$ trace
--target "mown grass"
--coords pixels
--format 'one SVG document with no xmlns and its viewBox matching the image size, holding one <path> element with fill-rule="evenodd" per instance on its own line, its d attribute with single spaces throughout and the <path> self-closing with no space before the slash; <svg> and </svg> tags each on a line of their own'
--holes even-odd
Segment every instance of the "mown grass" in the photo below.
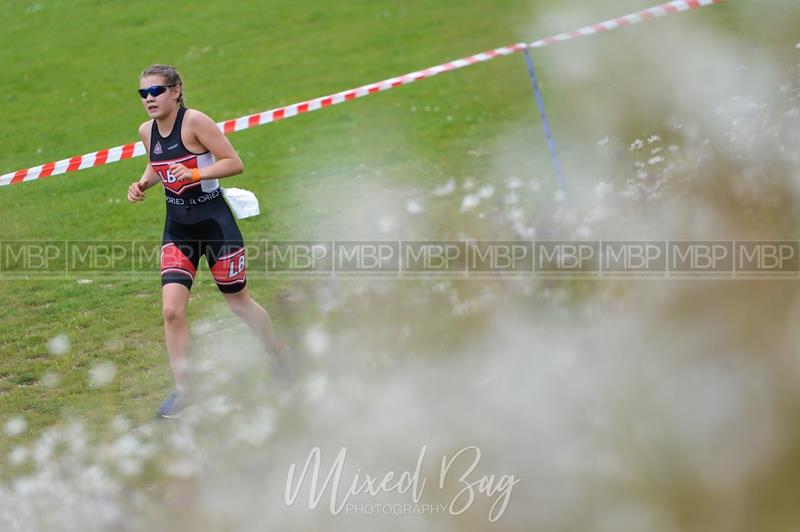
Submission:
<svg viewBox="0 0 800 532">
<path fill-rule="evenodd" d="M 220 120 L 342 90 L 518 40 L 512 29 L 520 10 L 527 13 L 528 2 L 423 2 L 406 5 L 361 1 L 327 5 L 317 2 L 176 3 L 155 8 L 123 2 L 80 1 L 68 4 L 1 2 L 0 9 L 7 46 L 0 48 L 5 73 L 0 82 L 0 167 L 5 171 L 129 142 L 145 117 L 135 92 L 138 72 L 152 62 L 176 64 L 185 78 L 187 103 Z M 246 173 L 225 184 L 253 190 L 261 200 L 263 215 L 240 223 L 246 239 L 347 238 L 325 222 L 339 213 L 331 198 L 345 196 L 369 179 L 394 187 L 439 181 L 479 162 L 465 155 L 509 121 L 532 117 L 525 72 L 515 60 L 502 60 L 352 103 L 235 135 L 231 140 L 245 161 Z M 146 420 L 169 387 L 170 377 L 163 345 L 159 282 L 155 267 L 149 279 L 95 278 L 93 284 L 78 284 L 75 280 L 4 280 L 0 289 L 0 421 L 20 413 L 27 419 L 31 435 L 68 413 L 99 429 L 114 414 Z M 164 209 L 160 191 L 149 192 L 147 202 L 133 206 L 124 201 L 128 184 L 142 174 L 143 158 L 2 189 L 3 239 L 160 239 Z M 223 304 L 205 270 L 193 290 L 190 320 L 221 313 Z M 275 312 L 276 295 L 289 281 L 250 281 L 251 293 L 271 311 L 277 327 L 286 334 L 291 320 Z M 96 390 L 90 386 L 89 368 L 108 359 L 119 369 L 112 384 Z M 69 352 L 57 358 L 47 351 L 48 340 L 63 333 L 72 342 Z M 51 373 L 58 376 L 58 385 L 47 388 L 42 378 Z M 379 163 L 382 173 L 356 171 L 361 164 L 373 169 Z"/>
</svg>

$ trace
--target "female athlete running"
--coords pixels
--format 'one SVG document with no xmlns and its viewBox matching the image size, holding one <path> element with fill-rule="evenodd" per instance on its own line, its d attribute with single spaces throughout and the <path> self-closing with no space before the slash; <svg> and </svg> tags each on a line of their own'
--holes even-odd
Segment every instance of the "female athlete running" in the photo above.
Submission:
<svg viewBox="0 0 800 532">
<path fill-rule="evenodd" d="M 144 191 L 158 183 L 162 183 L 166 199 L 166 215 L 161 254 L 161 277 L 166 346 L 176 387 L 158 410 L 157 417 L 175 418 L 188 403 L 187 392 L 188 360 L 190 337 L 186 314 L 191 289 L 201 255 L 205 255 L 212 275 L 232 311 L 244 321 L 262 341 L 267 351 L 275 355 L 282 354 L 283 344 L 276 339 L 268 313 L 249 296 L 246 286 L 246 263 L 243 239 L 231 210 L 221 193 L 218 179 L 240 174 L 244 166 L 231 145 L 212 119 L 202 112 L 184 107 L 182 78 L 174 68 L 166 65 L 154 65 L 141 72 L 139 92 L 144 108 L 151 119 L 139 126 L 139 134 L 150 158 L 141 179 L 131 184 L 128 191 L 128 200 L 133 203 L 144 200 Z"/>
</svg>

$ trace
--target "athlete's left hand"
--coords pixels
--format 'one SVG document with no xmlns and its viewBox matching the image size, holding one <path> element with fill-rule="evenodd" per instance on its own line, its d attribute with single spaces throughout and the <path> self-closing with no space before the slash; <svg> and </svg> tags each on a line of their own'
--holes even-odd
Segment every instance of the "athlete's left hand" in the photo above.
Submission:
<svg viewBox="0 0 800 532">
<path fill-rule="evenodd" d="M 192 170 L 179 163 L 169 165 L 169 172 L 175 177 L 178 182 L 186 181 L 190 181 L 192 178 Z"/>
</svg>

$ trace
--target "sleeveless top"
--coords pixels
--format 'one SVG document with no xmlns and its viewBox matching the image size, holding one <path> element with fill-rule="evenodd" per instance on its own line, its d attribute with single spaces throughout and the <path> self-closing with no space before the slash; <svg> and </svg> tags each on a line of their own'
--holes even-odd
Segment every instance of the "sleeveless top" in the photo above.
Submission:
<svg viewBox="0 0 800 532">
<path fill-rule="evenodd" d="M 167 216 L 177 222 L 195 223 L 209 217 L 205 205 L 217 204 L 217 200 L 222 200 L 221 190 L 217 179 L 206 179 L 195 182 L 188 180 L 178 182 L 168 169 L 171 164 L 179 163 L 190 169 L 206 167 L 214 162 L 213 155 L 207 151 L 201 154 L 192 153 L 184 145 L 181 139 L 181 130 L 186 108 L 180 107 L 172 130 L 167 137 L 162 137 L 154 119 L 152 123 L 149 156 L 151 167 L 160 177 L 165 191 Z"/>
</svg>

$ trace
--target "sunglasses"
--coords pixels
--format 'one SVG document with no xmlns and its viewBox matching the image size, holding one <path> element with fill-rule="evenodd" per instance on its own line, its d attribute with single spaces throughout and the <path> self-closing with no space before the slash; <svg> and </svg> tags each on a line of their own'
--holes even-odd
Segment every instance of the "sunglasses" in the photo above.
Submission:
<svg viewBox="0 0 800 532">
<path fill-rule="evenodd" d="M 143 99 L 147 98 L 148 94 L 154 97 L 156 97 L 162 94 L 166 91 L 168 87 L 172 87 L 177 84 L 171 84 L 169 85 L 156 85 L 143 89 L 138 89 L 138 92 L 141 98 Z"/>
</svg>

